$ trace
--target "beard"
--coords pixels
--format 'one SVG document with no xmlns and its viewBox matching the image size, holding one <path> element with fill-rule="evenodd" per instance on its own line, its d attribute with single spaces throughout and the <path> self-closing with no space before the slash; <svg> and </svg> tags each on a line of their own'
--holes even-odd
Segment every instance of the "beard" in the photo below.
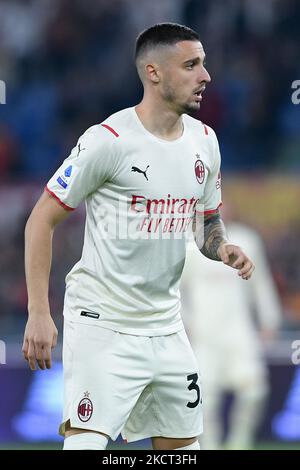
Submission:
<svg viewBox="0 0 300 470">
<path fill-rule="evenodd" d="M 199 110 L 201 104 L 196 102 L 190 101 L 191 102 L 181 100 L 169 81 L 168 83 L 164 84 L 162 91 L 162 96 L 165 101 L 169 104 L 171 108 L 175 110 L 179 115 L 184 114 L 190 114 L 194 113 Z"/>
</svg>

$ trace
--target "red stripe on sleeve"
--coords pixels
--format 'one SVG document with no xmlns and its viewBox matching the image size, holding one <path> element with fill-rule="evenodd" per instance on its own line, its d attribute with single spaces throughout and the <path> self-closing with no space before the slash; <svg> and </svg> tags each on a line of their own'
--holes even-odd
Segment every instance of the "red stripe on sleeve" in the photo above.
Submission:
<svg viewBox="0 0 300 470">
<path fill-rule="evenodd" d="M 68 206 L 61 201 L 46 185 L 45 190 L 46 191 L 52 196 L 52 197 L 56 199 L 56 200 L 64 209 L 68 211 L 72 211 L 75 210 L 75 209 Z"/>
<path fill-rule="evenodd" d="M 112 133 L 117 137 L 119 137 L 119 135 L 113 128 L 106 124 L 101 124 L 101 125 Z"/>
<path fill-rule="evenodd" d="M 218 208 L 213 210 L 204 211 L 204 215 L 206 215 L 213 214 L 218 212 Z"/>
<path fill-rule="evenodd" d="M 216 209 L 208 210 L 203 212 L 199 211 L 196 211 L 197 214 L 206 215 L 217 213 L 219 209 L 222 205 L 222 202 L 220 202 L 220 203 Z"/>
<path fill-rule="evenodd" d="M 208 130 L 206 125 L 204 124 L 203 123 L 205 134 L 208 135 Z"/>
</svg>

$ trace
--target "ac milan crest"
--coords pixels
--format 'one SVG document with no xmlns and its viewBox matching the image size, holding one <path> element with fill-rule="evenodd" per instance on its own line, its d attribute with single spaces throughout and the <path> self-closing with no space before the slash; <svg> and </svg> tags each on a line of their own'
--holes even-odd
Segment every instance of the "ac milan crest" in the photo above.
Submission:
<svg viewBox="0 0 300 470">
<path fill-rule="evenodd" d="M 78 411 L 77 409 L 79 419 L 83 422 L 87 422 L 91 417 L 93 412 L 93 406 L 92 402 L 88 397 L 89 393 L 84 393 L 85 397 L 80 401 L 78 407 Z"/>
<path fill-rule="evenodd" d="M 204 180 L 205 176 L 205 168 L 203 162 L 199 159 L 197 159 L 195 163 L 195 172 L 196 178 L 199 184 L 202 184 Z"/>
</svg>

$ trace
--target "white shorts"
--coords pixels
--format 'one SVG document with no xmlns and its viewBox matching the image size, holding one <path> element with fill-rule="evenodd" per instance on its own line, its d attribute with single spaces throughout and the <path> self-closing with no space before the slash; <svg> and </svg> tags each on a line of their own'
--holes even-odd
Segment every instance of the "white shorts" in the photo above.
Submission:
<svg viewBox="0 0 300 470">
<path fill-rule="evenodd" d="M 196 360 L 184 330 L 169 335 L 151 337 L 128 335 L 100 327 L 65 321 L 63 358 L 64 366 L 64 416 L 60 431 L 63 436 L 66 422 L 72 427 L 102 432 L 114 440 L 121 434 L 129 442 L 156 436 L 175 438 L 187 438 L 197 436 L 202 433 L 202 401 L 200 377 Z"/>
</svg>

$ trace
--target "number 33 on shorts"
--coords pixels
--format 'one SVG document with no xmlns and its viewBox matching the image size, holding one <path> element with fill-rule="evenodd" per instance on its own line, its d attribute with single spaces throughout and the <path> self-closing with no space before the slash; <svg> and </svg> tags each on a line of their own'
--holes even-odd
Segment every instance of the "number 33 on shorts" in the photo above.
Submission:
<svg viewBox="0 0 300 470">
<path fill-rule="evenodd" d="M 195 408 L 199 403 L 202 404 L 202 398 L 200 388 L 197 382 L 198 380 L 198 375 L 199 374 L 195 373 L 187 376 L 187 381 L 191 381 L 192 382 L 188 385 L 188 389 L 191 390 L 195 390 L 196 392 L 196 398 L 194 402 L 190 401 L 187 403 L 187 407 L 191 408 Z"/>
</svg>

